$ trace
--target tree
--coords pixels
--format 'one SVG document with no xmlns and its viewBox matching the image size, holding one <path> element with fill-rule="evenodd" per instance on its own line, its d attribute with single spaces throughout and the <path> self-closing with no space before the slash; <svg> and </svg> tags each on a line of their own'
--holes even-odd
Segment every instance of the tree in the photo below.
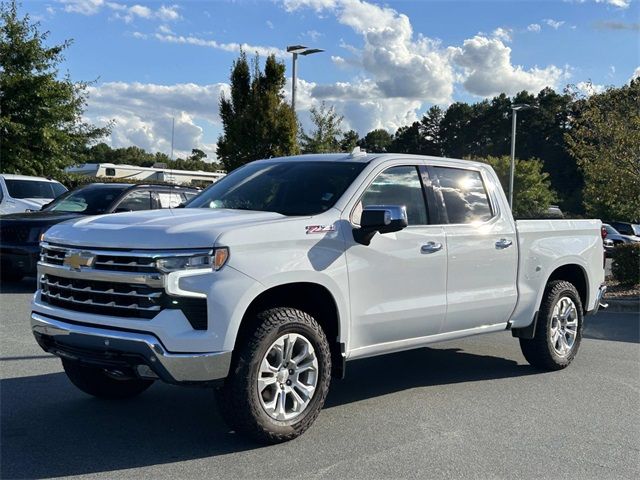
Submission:
<svg viewBox="0 0 640 480">
<path fill-rule="evenodd" d="M 404 153 L 428 155 L 438 156 L 442 155 L 442 142 L 440 130 L 443 117 L 443 111 L 437 106 L 432 106 L 423 117 L 420 122 L 415 122 L 410 126 L 401 127 L 397 130 L 392 143 L 389 147 L 389 151 L 400 153 Z"/>
<path fill-rule="evenodd" d="M 203 161 L 207 156 L 207 154 L 203 151 L 199 149 L 195 148 L 194 147 L 191 154 L 188 158 L 188 160 L 199 161 Z"/>
<path fill-rule="evenodd" d="M 70 40 L 51 47 L 45 45 L 49 32 L 40 33 L 39 23 L 32 23 L 28 15 L 18 16 L 18 4 L 13 1 L 0 5 L 0 159 L 3 171 L 34 175 L 46 175 L 76 163 L 88 144 L 109 133 L 109 127 L 99 128 L 83 121 L 82 117 L 86 104 L 88 83 L 84 82 L 73 82 L 68 74 L 62 78 L 58 78 L 58 67 L 63 59 L 62 53 L 72 44 Z"/>
<path fill-rule="evenodd" d="M 340 142 L 340 150 L 344 152 L 350 152 L 358 145 L 359 137 L 358 133 L 354 130 L 350 130 L 345 132 L 341 141 Z"/>
<path fill-rule="evenodd" d="M 364 138 L 359 141 L 358 145 L 366 151 L 373 153 L 383 153 L 387 152 L 389 147 L 392 143 L 393 137 L 386 129 L 376 129 L 366 134 Z"/>
<path fill-rule="evenodd" d="M 311 115 L 311 119 L 315 129 L 307 135 L 302 129 L 300 137 L 301 149 L 303 153 L 322 153 L 339 152 L 341 148 L 339 138 L 342 137 L 342 131 L 340 126 L 344 118 L 338 114 L 333 106 L 327 107 L 323 101 L 320 108 L 312 107 L 310 111 Z"/>
<path fill-rule="evenodd" d="M 297 121 L 295 113 L 284 100 L 283 90 L 285 83 L 285 63 L 278 62 L 273 54 L 267 57 L 263 73 L 259 67 L 259 56 L 255 57 L 252 74 L 245 53 L 241 52 L 239 57 L 233 64 L 230 79 L 230 96 L 222 95 L 220 101 L 220 114 L 223 125 L 223 133 L 218 140 L 217 155 L 222 162 L 226 170 L 230 171 L 254 160 L 298 153 L 297 136 Z"/>
<path fill-rule="evenodd" d="M 549 174 L 542 170 L 542 161 L 535 159 L 522 160 L 516 159 L 514 182 L 513 215 L 517 217 L 538 217 L 545 216 L 550 205 L 556 201 L 556 195 L 551 188 Z M 485 158 L 478 158 L 477 160 L 492 166 L 498 176 L 504 191 L 508 193 L 509 182 L 510 160 L 509 156 L 496 157 L 490 156 Z"/>
<path fill-rule="evenodd" d="M 600 218 L 627 221 L 640 221 L 640 111 L 640 79 L 636 78 L 627 85 L 620 88 L 610 88 L 603 92 L 577 102 L 573 118 L 565 136 L 570 151 L 584 174 L 585 181 L 584 200 L 587 212 Z"/>
</svg>

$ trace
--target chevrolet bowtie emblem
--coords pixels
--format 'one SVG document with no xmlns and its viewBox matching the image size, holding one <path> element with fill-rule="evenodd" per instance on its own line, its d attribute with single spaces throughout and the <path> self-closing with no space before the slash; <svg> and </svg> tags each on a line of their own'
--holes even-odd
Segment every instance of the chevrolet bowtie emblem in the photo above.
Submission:
<svg viewBox="0 0 640 480">
<path fill-rule="evenodd" d="M 95 260 L 95 256 L 89 252 L 78 251 L 76 250 L 73 250 L 66 252 L 63 263 L 64 266 L 67 266 L 74 270 L 79 270 L 83 267 L 91 267 Z"/>
</svg>

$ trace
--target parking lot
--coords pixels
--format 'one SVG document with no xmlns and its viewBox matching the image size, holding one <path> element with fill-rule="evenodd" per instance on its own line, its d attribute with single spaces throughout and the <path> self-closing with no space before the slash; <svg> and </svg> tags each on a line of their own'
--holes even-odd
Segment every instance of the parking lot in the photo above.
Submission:
<svg viewBox="0 0 640 480">
<path fill-rule="evenodd" d="M 636 478 L 640 463 L 640 321 L 637 313 L 603 313 L 587 318 L 584 340 L 577 359 L 567 370 L 543 374 L 526 365 L 515 339 L 507 332 L 440 344 L 433 347 L 349 363 L 346 380 L 334 381 L 326 406 L 315 425 L 301 438 L 286 444 L 265 447 L 248 442 L 227 429 L 218 415 L 211 390 L 157 384 L 138 398 L 122 402 L 109 402 L 90 398 L 73 387 L 62 372 L 59 360 L 39 350 L 30 332 L 28 317 L 31 282 L 5 287 L 0 295 L 1 371 L 1 478 L 37 478 L 73 476 L 111 478 L 419 478 L 431 477 L 492 478 Z"/>
</svg>

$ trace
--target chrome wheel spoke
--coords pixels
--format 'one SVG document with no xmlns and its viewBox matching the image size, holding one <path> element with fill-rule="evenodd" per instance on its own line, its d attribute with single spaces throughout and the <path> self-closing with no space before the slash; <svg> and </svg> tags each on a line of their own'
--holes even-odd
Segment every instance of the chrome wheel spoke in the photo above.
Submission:
<svg viewBox="0 0 640 480">
<path fill-rule="evenodd" d="M 561 297 L 553 308 L 551 324 L 549 330 L 549 338 L 552 346 L 557 355 L 564 357 L 570 354 L 574 346 L 578 331 L 578 315 L 577 308 L 573 300 L 568 297 Z"/>
<path fill-rule="evenodd" d="M 263 408 L 270 417 L 280 421 L 292 420 L 303 412 L 312 400 L 316 387 L 318 375 L 318 361 L 313 347 L 309 340 L 299 334 L 291 333 L 280 336 L 268 349 L 259 367 L 257 386 L 258 394 Z"/>
</svg>

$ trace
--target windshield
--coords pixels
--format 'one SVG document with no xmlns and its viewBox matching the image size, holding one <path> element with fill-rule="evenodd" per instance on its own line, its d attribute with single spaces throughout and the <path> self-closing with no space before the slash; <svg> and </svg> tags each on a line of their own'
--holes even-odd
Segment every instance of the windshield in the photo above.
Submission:
<svg viewBox="0 0 640 480">
<path fill-rule="evenodd" d="M 618 235 L 619 235 L 619 233 L 616 229 L 609 225 L 604 225 L 605 231 L 606 229 L 607 234 Z"/>
<path fill-rule="evenodd" d="M 67 191 L 65 187 L 59 183 L 55 182 L 50 182 L 30 180 L 5 179 L 5 181 L 9 195 L 13 198 L 18 199 L 32 198 L 53 199 Z"/>
<path fill-rule="evenodd" d="M 282 162 L 259 162 L 251 163 L 229 174 L 203 192 L 188 204 L 186 208 L 200 208 L 233 209 L 277 212 L 289 216 L 318 214 L 332 207 L 364 167 L 365 163 L 338 161 L 286 161 Z"/>
<path fill-rule="evenodd" d="M 68 212 L 82 213 L 90 215 L 105 213 L 111 205 L 114 200 L 129 186 L 125 185 L 108 185 L 94 186 L 90 185 L 73 191 L 66 194 L 55 200 L 52 204 L 45 208 L 45 211 Z"/>
</svg>

